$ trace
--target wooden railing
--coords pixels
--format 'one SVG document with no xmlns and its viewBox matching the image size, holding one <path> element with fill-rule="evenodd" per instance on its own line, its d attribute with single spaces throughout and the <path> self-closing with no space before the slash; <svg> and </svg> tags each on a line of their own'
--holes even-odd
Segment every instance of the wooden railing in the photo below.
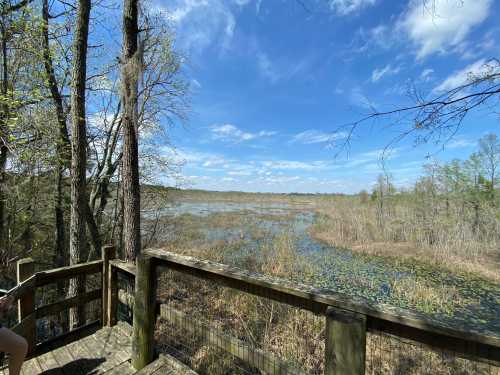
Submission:
<svg viewBox="0 0 500 375">
<path fill-rule="evenodd" d="M 162 310 L 156 303 L 156 290 L 157 268 L 160 266 L 203 279 L 212 281 L 217 284 L 323 315 L 326 321 L 325 338 L 325 374 L 364 374 L 366 358 L 366 333 L 372 331 L 381 332 L 430 347 L 434 350 L 452 352 L 455 356 L 492 364 L 496 366 L 500 365 L 500 338 L 443 326 L 424 317 L 391 307 L 376 308 L 359 299 L 327 290 L 321 290 L 280 279 L 269 277 L 213 262 L 180 255 L 161 250 L 147 250 L 137 259 L 137 268 L 119 261 L 110 261 L 110 275 L 124 272 L 136 276 L 135 287 L 133 364 L 136 369 L 141 369 L 153 360 L 154 346 L 153 337 L 156 319 Z M 111 312 L 116 311 L 113 300 L 118 301 L 118 292 L 114 291 L 109 308 Z"/>
<path fill-rule="evenodd" d="M 105 301 L 101 310 L 103 314 L 107 312 L 107 300 L 103 298 L 105 288 L 102 286 L 107 284 L 107 280 L 102 277 L 98 279 L 98 287 L 94 289 L 73 297 L 67 297 L 52 303 L 36 306 L 36 290 L 48 285 L 60 283 L 79 276 L 84 283 L 89 275 L 101 274 L 106 277 L 108 268 L 107 264 L 108 259 L 115 256 L 115 250 L 113 246 L 106 246 L 102 249 L 103 259 L 81 264 L 38 272 L 35 272 L 35 261 L 28 257 L 17 262 L 17 286 L 8 291 L 3 289 L 1 295 L 7 294 L 18 301 L 18 323 L 12 329 L 27 339 L 29 348 L 29 356 L 34 356 L 46 351 L 51 348 L 84 336 L 98 329 L 105 320 L 104 316 L 85 323 L 80 327 L 44 341 L 38 340 L 36 320 L 52 317 L 71 308 L 82 306 L 94 301 L 103 299 Z"/>
<path fill-rule="evenodd" d="M 365 374 L 367 332 L 374 331 L 404 339 L 438 350 L 451 352 L 456 356 L 500 366 L 500 338 L 442 326 L 424 317 L 390 307 L 373 307 L 356 298 L 242 270 L 234 267 L 159 250 L 147 250 L 136 260 L 136 265 L 115 259 L 115 248 L 106 245 L 103 249 L 101 260 L 83 264 L 35 273 L 33 260 L 25 259 L 18 262 L 18 287 L 8 292 L 19 300 L 19 323 L 14 329 L 28 339 L 31 356 L 57 346 L 56 342 L 66 342 L 85 335 L 103 325 L 113 326 L 117 320 L 117 308 L 119 301 L 133 307 L 133 366 L 140 370 L 153 360 L 154 350 L 154 332 L 156 319 L 159 315 L 174 325 L 185 318 L 185 314 L 171 309 L 168 305 L 159 305 L 156 300 L 156 283 L 159 266 L 210 281 L 223 286 L 306 310 L 325 317 L 325 374 Z M 102 314 L 99 320 L 47 342 L 38 342 L 36 335 L 36 320 L 57 314 L 70 308 L 79 306 L 98 299 L 102 300 Z M 75 297 L 69 297 L 57 302 L 40 306 L 35 306 L 35 294 L 37 288 L 79 276 L 84 277 L 92 274 L 101 274 L 101 287 Z M 249 365 L 254 365 L 266 373 L 286 373 L 287 365 L 268 354 L 255 348 L 247 360 L 255 360 Z M 231 349 L 243 345 L 240 341 L 203 327 L 208 344 L 215 337 L 213 344 L 237 356 L 237 351 Z M 135 295 L 118 291 L 118 273 L 126 274 L 135 284 Z M 194 324 L 186 329 L 197 329 Z"/>
</svg>

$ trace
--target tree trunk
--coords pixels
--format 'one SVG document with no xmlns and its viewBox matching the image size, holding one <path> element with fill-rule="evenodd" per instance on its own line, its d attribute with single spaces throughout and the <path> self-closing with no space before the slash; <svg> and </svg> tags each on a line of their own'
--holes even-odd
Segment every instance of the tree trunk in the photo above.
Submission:
<svg viewBox="0 0 500 375">
<path fill-rule="evenodd" d="M 43 29 L 43 36 L 42 40 L 43 46 L 43 54 L 44 66 L 48 84 L 56 112 L 58 127 L 58 137 L 56 145 L 57 161 L 56 159 L 55 182 L 54 207 L 55 221 L 55 266 L 61 267 L 66 265 L 67 259 L 65 252 L 66 246 L 66 240 L 63 199 L 64 189 L 64 175 L 65 169 L 71 164 L 71 147 L 67 127 L 67 118 L 54 70 L 49 41 L 49 11 L 48 0 L 43 0 L 42 7 Z"/>
<path fill-rule="evenodd" d="M 86 217 L 87 205 L 86 182 L 86 166 L 87 156 L 86 147 L 87 143 L 86 136 L 85 101 L 86 66 L 89 20 L 91 4 L 90 0 L 79 0 L 77 17 L 73 45 L 73 64 L 71 100 L 72 134 L 71 188 L 71 213 L 70 236 L 70 264 L 77 264 L 82 260 L 85 254 L 86 240 Z M 84 309 L 81 307 L 70 309 L 70 328 L 72 329 L 84 323 Z M 83 278 L 70 279 L 69 296 L 74 296 L 85 291 L 85 287 Z"/>
<path fill-rule="evenodd" d="M 8 136 L 8 130 L 6 122 L 7 122 L 9 109 L 7 104 L 3 104 L 2 103 L 0 117 L 0 136 L 3 141 L 0 141 L 0 247 L 8 248 L 5 236 L 5 204 L 6 198 L 5 194 L 6 176 L 6 171 L 8 152 L 8 147 L 6 143 Z M 8 59 L 7 52 L 7 44 L 4 20 L 2 16 L 1 25 L 1 35 L 2 61 L 2 78 L 1 93 L 2 97 L 6 99 L 8 92 L 8 67 L 7 63 Z M 2 101 L 6 103 L 5 100 Z"/>
<path fill-rule="evenodd" d="M 124 0 L 123 19 L 123 64 L 122 68 L 123 124 L 123 180 L 124 202 L 124 252 L 127 260 L 135 260 L 141 249 L 140 226 L 140 196 L 138 150 L 138 81 L 142 71 L 142 53 L 138 48 L 138 0 Z"/>
</svg>

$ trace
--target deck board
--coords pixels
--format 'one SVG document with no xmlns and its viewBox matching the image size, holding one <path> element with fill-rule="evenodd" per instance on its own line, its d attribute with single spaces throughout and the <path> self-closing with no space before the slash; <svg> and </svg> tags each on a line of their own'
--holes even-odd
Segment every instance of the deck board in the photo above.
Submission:
<svg viewBox="0 0 500 375">
<path fill-rule="evenodd" d="M 23 366 L 22 375 L 98 375 L 102 374 L 111 375 L 181 375 L 196 374 L 180 363 L 173 363 L 171 357 L 162 356 L 140 372 L 136 372 L 131 365 L 131 347 L 132 328 L 127 323 L 120 323 L 112 328 L 105 327 L 91 335 L 68 344 L 29 360 Z M 0 375 L 8 375 L 8 369 L 0 369 Z"/>
</svg>

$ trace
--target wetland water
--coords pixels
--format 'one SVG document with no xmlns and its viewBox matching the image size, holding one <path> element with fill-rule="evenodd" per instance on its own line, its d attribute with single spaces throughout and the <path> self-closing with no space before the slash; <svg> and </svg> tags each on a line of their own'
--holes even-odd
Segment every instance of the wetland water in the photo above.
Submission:
<svg viewBox="0 0 500 375">
<path fill-rule="evenodd" d="M 317 219 L 312 207 L 278 203 L 202 202 L 179 202 L 162 210 L 162 216 L 168 220 L 170 228 L 164 242 L 187 241 L 186 232 L 194 247 L 198 243 L 223 244 L 221 257 L 225 263 L 241 266 L 251 258 L 258 259 L 261 252 L 273 247 L 273 241 L 285 237 L 294 250 L 299 268 L 288 277 L 295 281 L 363 298 L 372 304 L 386 304 L 415 311 L 429 316 L 442 324 L 492 335 L 500 336 L 500 286 L 478 277 L 454 273 L 409 260 L 399 261 L 394 259 L 365 255 L 325 244 L 312 238 L 308 231 Z"/>
</svg>

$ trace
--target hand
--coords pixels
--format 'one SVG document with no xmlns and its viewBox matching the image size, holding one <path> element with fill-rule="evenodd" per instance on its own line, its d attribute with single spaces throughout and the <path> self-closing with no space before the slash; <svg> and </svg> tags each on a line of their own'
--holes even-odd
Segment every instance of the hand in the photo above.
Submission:
<svg viewBox="0 0 500 375">
<path fill-rule="evenodd" d="M 5 296 L 0 298 L 0 311 L 4 311 L 9 310 L 13 303 L 13 298 L 9 296 Z"/>
</svg>

